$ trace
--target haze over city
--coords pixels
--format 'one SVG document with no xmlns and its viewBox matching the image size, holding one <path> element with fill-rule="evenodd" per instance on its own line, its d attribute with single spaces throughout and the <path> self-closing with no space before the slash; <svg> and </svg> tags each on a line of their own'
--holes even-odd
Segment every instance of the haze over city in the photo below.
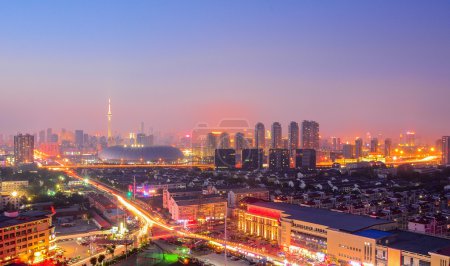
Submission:
<svg viewBox="0 0 450 266">
<path fill-rule="evenodd" d="M 383 1 L 369 2 L 351 1 L 344 5 L 340 2 L 288 1 L 281 5 L 271 2 L 240 1 L 216 2 L 154 2 L 86 1 L 66 2 L 40 1 L 25 6 L 16 1 L 1 3 L 0 30 L 0 67 L 1 105 L 0 132 L 12 134 L 39 130 L 46 127 L 74 129 L 81 128 L 88 132 L 105 134 L 108 97 L 112 99 L 115 132 L 126 133 L 139 128 L 141 122 L 163 132 L 188 132 L 200 121 L 215 125 L 223 118 L 247 118 L 251 123 L 278 121 L 285 125 L 292 120 L 312 119 L 320 122 L 322 134 L 357 137 L 369 132 L 394 137 L 407 130 L 415 130 L 422 140 L 433 141 L 450 130 L 450 124 L 446 123 L 450 107 L 447 103 L 450 96 L 450 15 L 450 4 L 446 1 Z"/>
<path fill-rule="evenodd" d="M 166 0 L 162 1 L 132 0 L 0 1 L 0 193 L 0 266 L 349 266 L 450 266 L 450 1 L 386 0 L 367 1 L 249 0 Z"/>
</svg>

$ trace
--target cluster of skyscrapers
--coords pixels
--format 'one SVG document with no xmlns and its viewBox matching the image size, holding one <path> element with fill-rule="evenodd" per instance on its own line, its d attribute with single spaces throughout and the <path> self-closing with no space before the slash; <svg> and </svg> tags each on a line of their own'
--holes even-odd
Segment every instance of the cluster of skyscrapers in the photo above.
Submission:
<svg viewBox="0 0 450 266">
<path fill-rule="evenodd" d="M 264 124 L 259 122 L 255 125 L 254 136 L 253 140 L 245 137 L 244 133 L 238 132 L 234 134 L 234 147 L 232 147 L 229 133 L 225 132 L 218 134 L 211 132 L 207 134 L 206 153 L 211 155 L 214 150 L 214 161 L 217 168 L 233 168 L 237 165 L 241 165 L 243 169 L 249 170 L 262 168 L 264 164 L 268 164 L 269 169 L 281 171 L 294 167 L 312 169 L 316 167 L 316 151 L 319 147 L 319 124 L 314 121 L 303 121 L 301 125 L 301 136 L 300 133 L 300 125 L 296 122 L 291 122 L 288 126 L 288 138 L 283 138 L 282 131 L 282 125 L 278 122 L 274 122 L 271 126 L 271 130 L 267 132 Z"/>
</svg>

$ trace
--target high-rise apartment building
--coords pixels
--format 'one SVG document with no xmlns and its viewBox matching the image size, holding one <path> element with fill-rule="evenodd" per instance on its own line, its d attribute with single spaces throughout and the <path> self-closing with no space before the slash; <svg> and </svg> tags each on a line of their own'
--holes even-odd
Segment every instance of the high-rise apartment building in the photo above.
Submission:
<svg viewBox="0 0 450 266">
<path fill-rule="evenodd" d="M 255 127 L 255 148 L 260 149 L 265 149 L 265 128 L 264 124 L 260 123 L 257 123 Z"/>
<path fill-rule="evenodd" d="M 378 139 L 376 138 L 372 138 L 370 142 L 370 152 L 373 153 L 377 153 L 378 151 Z"/>
<path fill-rule="evenodd" d="M 270 170 L 279 171 L 284 171 L 289 169 L 290 168 L 289 151 L 288 149 L 270 149 L 269 152 L 269 168 Z"/>
<path fill-rule="evenodd" d="M 355 158 L 358 159 L 362 157 L 363 155 L 363 140 L 361 138 L 357 138 L 355 141 Z"/>
<path fill-rule="evenodd" d="M 248 144 L 246 139 L 245 138 L 244 134 L 240 132 L 239 132 L 235 134 L 235 142 L 234 140 L 235 148 L 236 152 L 240 153 L 242 150 L 248 148 Z"/>
<path fill-rule="evenodd" d="M 384 153 L 385 157 L 390 157 L 391 155 L 392 144 L 392 140 L 388 138 L 386 140 L 385 138 L 384 147 Z"/>
<path fill-rule="evenodd" d="M 297 122 L 292 121 L 289 125 L 288 128 L 288 146 L 287 148 L 291 151 L 299 148 L 299 126 Z"/>
<path fill-rule="evenodd" d="M 79 148 L 83 147 L 84 145 L 84 134 L 83 130 L 75 130 L 75 145 Z"/>
<path fill-rule="evenodd" d="M 226 132 L 224 132 L 220 134 L 218 146 L 222 149 L 229 149 L 231 148 L 231 144 L 230 135 Z"/>
<path fill-rule="evenodd" d="M 15 162 L 16 164 L 27 163 L 33 163 L 34 161 L 34 138 L 33 136 L 29 134 L 25 134 L 25 135 L 20 134 L 15 136 L 14 137 L 14 154 Z"/>
<path fill-rule="evenodd" d="M 317 122 L 313 121 L 308 121 L 306 120 L 302 122 L 302 148 L 305 149 L 312 149 L 319 150 L 320 143 L 319 142 L 319 125 Z"/>
<path fill-rule="evenodd" d="M 442 164 L 447 165 L 449 165 L 450 163 L 450 136 L 443 136 L 442 139 Z"/>
<path fill-rule="evenodd" d="M 282 128 L 280 123 L 279 122 L 275 122 L 272 124 L 271 131 L 271 148 L 274 149 L 278 149 L 283 148 L 282 139 Z"/>
</svg>

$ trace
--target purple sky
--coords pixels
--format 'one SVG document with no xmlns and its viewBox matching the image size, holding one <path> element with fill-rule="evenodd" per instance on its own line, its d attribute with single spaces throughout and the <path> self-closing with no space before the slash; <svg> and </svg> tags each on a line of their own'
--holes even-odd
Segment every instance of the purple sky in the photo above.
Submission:
<svg viewBox="0 0 450 266">
<path fill-rule="evenodd" d="M 286 134 L 288 121 L 316 120 L 320 123 L 322 135 L 354 137 L 368 132 L 395 137 L 402 131 L 413 129 L 425 140 L 433 140 L 450 133 L 450 1 L 337 1 L 333 2 L 313 1 L 160 1 L 82 1 L 66 2 L 44 1 L 24 3 L 17 1 L 1 2 L 0 8 L 0 133 L 35 132 L 46 127 L 80 129 L 90 132 L 106 132 L 107 97 L 112 98 L 114 130 L 122 133 L 138 130 L 141 121 L 157 130 L 169 132 L 188 131 L 200 120 L 215 125 L 223 118 L 246 118 L 253 124 L 262 120 L 268 129 L 273 121 L 280 121 Z"/>
</svg>

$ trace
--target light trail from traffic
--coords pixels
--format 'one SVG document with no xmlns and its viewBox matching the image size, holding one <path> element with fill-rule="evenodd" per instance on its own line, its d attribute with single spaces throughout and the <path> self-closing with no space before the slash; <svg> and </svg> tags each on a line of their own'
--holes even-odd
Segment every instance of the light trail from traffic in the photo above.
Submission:
<svg viewBox="0 0 450 266">
<path fill-rule="evenodd" d="M 87 180 L 80 176 L 72 170 L 66 170 L 65 173 L 71 177 L 83 180 L 97 189 L 114 196 L 127 209 L 135 215 L 142 219 L 145 223 L 144 227 L 140 231 L 141 234 L 147 233 L 147 228 L 156 225 L 170 232 L 173 232 L 183 237 L 206 240 L 223 246 L 232 251 L 239 251 L 244 254 L 251 254 L 262 258 L 266 258 L 271 261 L 276 262 L 282 265 L 286 265 L 286 260 L 280 257 L 272 255 L 248 246 L 244 244 L 227 241 L 223 239 L 219 239 L 182 230 L 178 227 L 176 231 L 174 227 L 158 221 L 147 211 L 142 208 L 135 202 L 127 200 L 120 195 L 121 192 L 107 186 L 97 181 L 91 179 Z M 60 167 L 64 168 L 65 167 L 62 163 Z"/>
</svg>

